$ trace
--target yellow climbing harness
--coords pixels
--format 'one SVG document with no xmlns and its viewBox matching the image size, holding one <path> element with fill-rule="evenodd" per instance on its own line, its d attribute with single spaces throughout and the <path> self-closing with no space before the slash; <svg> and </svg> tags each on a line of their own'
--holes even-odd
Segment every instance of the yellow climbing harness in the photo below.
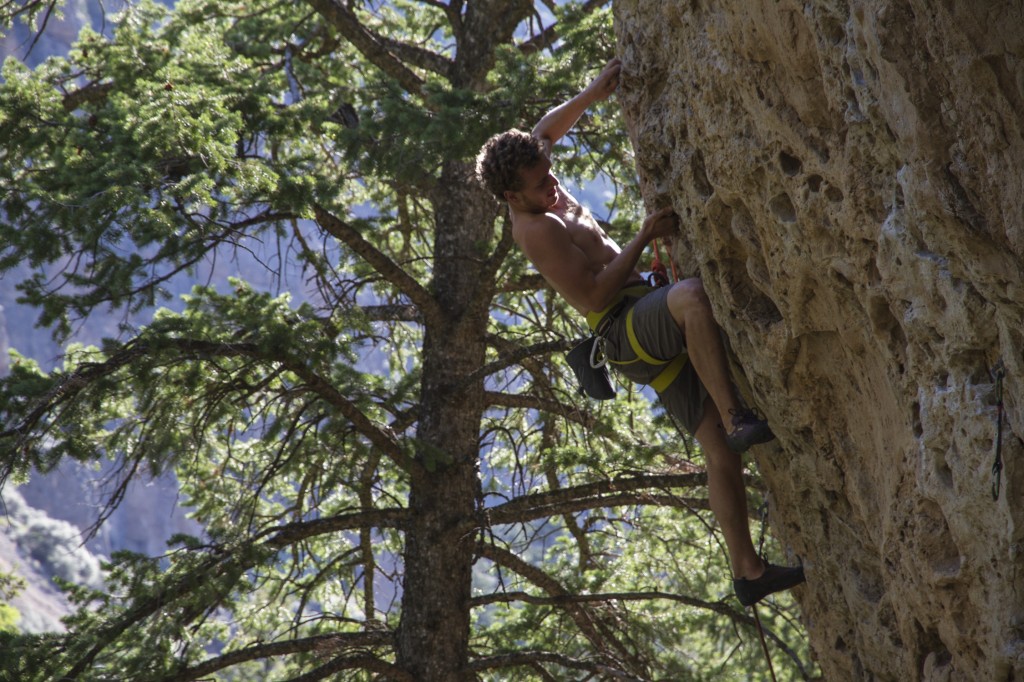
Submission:
<svg viewBox="0 0 1024 682">
<path fill-rule="evenodd" d="M 648 383 L 656 392 L 661 393 L 674 381 L 688 361 L 688 355 L 685 350 L 676 357 L 666 360 L 654 357 L 643 349 L 637 337 L 633 322 L 634 307 L 630 307 L 626 319 L 626 331 L 630 346 L 637 357 L 632 360 L 624 361 L 607 360 L 613 364 L 630 364 L 639 360 L 653 366 L 666 365 L 662 371 Z M 619 311 L 627 297 L 640 297 L 650 292 L 652 288 L 646 285 L 638 285 L 625 288 L 619 291 L 611 303 L 601 311 L 593 311 L 587 314 L 588 325 L 600 337 L 603 331 L 602 324 L 606 319 L 610 322 Z"/>
</svg>

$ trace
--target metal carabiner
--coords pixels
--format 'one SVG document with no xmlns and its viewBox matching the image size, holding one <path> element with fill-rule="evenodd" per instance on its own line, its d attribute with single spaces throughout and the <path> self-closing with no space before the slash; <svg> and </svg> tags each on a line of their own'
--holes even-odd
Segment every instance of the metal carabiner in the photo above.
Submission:
<svg viewBox="0 0 1024 682">
<path fill-rule="evenodd" d="M 592 346 L 589 360 L 591 368 L 598 369 L 607 365 L 608 358 L 604 351 L 604 347 L 605 339 L 600 336 L 596 336 Z"/>
</svg>

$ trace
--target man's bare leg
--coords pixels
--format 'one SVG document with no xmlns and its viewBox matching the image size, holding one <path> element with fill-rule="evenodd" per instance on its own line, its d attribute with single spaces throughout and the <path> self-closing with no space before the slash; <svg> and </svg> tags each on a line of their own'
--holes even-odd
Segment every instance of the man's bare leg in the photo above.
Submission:
<svg viewBox="0 0 1024 682">
<path fill-rule="evenodd" d="M 735 578 L 755 579 L 761 576 L 765 568 L 753 545 L 750 534 L 747 501 L 742 472 L 741 456 L 731 451 L 726 444 L 723 431 L 720 427 L 720 416 L 714 400 L 710 397 L 705 400 L 703 416 L 695 435 L 705 454 L 708 478 L 709 498 L 711 509 L 723 533 Z"/>
<path fill-rule="evenodd" d="M 724 420 L 716 401 L 721 399 L 727 410 L 738 410 L 738 405 L 727 368 L 725 353 L 717 324 L 711 314 L 710 306 L 699 280 L 687 280 L 674 286 L 669 293 L 669 306 L 687 341 L 687 349 L 695 370 L 711 394 L 705 401 L 701 421 L 694 435 L 704 451 L 708 476 L 709 503 L 724 536 L 734 577 L 733 586 L 741 605 L 751 606 L 770 594 L 796 586 L 806 580 L 802 566 L 782 567 L 766 563 L 756 552 L 751 538 L 741 456 L 731 445 L 722 426 Z M 765 427 L 768 438 L 775 436 Z"/>
<path fill-rule="evenodd" d="M 722 426 L 726 429 L 726 445 L 735 452 L 742 453 L 755 444 L 767 442 L 775 438 L 767 422 L 759 417 L 751 410 L 741 409 L 730 376 L 727 357 L 719 326 L 713 316 L 710 304 L 700 279 L 692 278 L 678 283 L 669 291 L 667 299 L 669 310 L 684 336 L 689 357 L 695 371 L 719 408 Z"/>
<path fill-rule="evenodd" d="M 733 587 L 742 606 L 751 606 L 770 594 L 791 588 L 805 581 L 803 566 L 789 567 L 775 566 L 764 561 L 757 555 L 750 534 L 745 487 L 742 476 L 741 456 L 727 446 L 723 430 L 719 426 L 720 416 L 712 398 L 708 397 L 704 404 L 704 412 L 695 436 L 704 450 L 708 477 L 709 503 L 724 536 L 734 577 Z"/>
<path fill-rule="evenodd" d="M 679 282 L 672 286 L 667 297 L 670 312 L 686 338 L 687 352 L 694 369 L 718 407 L 725 424 L 729 424 L 729 415 L 739 407 L 734 388 L 729 375 L 728 364 L 719 326 L 712 314 L 711 306 L 700 279 L 690 278 Z"/>
</svg>

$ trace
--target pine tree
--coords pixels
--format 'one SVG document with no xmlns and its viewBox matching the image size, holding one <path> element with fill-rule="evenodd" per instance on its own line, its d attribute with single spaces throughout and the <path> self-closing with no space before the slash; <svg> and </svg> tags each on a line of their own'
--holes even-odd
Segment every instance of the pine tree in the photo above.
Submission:
<svg viewBox="0 0 1024 682">
<path fill-rule="evenodd" d="M 541 282 L 514 248 L 502 208 L 473 181 L 473 156 L 487 136 L 512 126 L 526 127 L 581 86 L 614 52 L 610 12 L 601 2 L 534 4 L 526 0 L 236 2 L 180 0 L 172 11 L 150 1 L 130 6 L 109 37 L 86 29 L 67 59 L 51 59 L 33 70 L 8 59 L 0 92 L 0 138 L 10 141 L 0 158 L 0 270 L 29 262 L 35 273 L 18 287 L 61 341 L 70 339 L 79 321 L 115 310 L 125 322 L 101 347 L 68 345 L 64 366 L 51 372 L 18 355 L 0 393 L 2 478 L 15 481 L 69 459 L 117 462 L 119 476 L 108 510 L 131 478 L 174 469 L 205 535 L 172 538 L 165 557 L 113 556 L 104 590 L 65 586 L 80 607 L 63 635 L 4 636 L 4 669 L 18 679 L 246 680 L 706 679 L 759 665 L 749 618 L 728 601 L 728 571 L 707 514 L 702 471 L 681 461 L 686 444 L 643 395 L 624 387 L 615 403 L 597 405 L 578 397 L 561 355 L 583 331 L 579 320 Z M 564 181 L 606 174 L 615 192 L 613 234 L 630 235 L 640 207 L 632 183 L 628 145 L 612 104 L 590 111 L 560 153 Z M 180 305 L 166 297 L 173 282 L 246 256 L 266 266 L 276 288 L 233 279 L 229 288 L 198 284 Z M 771 629 L 792 642 L 799 629 L 781 605 Z M 784 649 L 792 677 L 804 676 L 801 651 Z M 54 3 L 23 3 L 18 12 L 48 12 Z M 143 326 L 132 322 L 160 304 Z"/>
</svg>

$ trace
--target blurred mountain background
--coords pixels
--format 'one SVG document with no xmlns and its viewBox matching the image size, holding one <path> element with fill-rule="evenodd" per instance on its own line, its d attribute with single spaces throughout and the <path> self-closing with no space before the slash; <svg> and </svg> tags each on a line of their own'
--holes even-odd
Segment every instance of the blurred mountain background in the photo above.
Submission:
<svg viewBox="0 0 1024 682">
<path fill-rule="evenodd" d="M 3 490 L 0 520 L 0 573 L 12 573 L 23 579 L 26 587 L 9 603 L 20 612 L 19 629 L 30 632 L 63 630 L 60 618 L 71 610 L 53 579 L 58 578 L 85 585 L 97 585 L 101 579 L 101 560 L 120 549 L 159 557 L 166 549 L 166 540 L 176 533 L 200 534 L 200 528 L 179 504 L 177 481 L 173 473 L 134 480 L 129 485 L 120 506 L 97 528 L 103 501 L 113 482 L 111 466 L 98 470 L 67 461 L 48 475 L 34 475 L 27 484 Z M 45 31 L 36 40 L 37 32 L 21 23 L 0 36 L 0 59 L 14 58 L 33 68 L 51 56 L 65 56 L 84 26 L 105 34 L 112 29 L 111 17 L 126 5 L 120 0 L 66 0 L 61 15 L 45 18 Z M 44 370 L 59 365 L 61 351 L 48 330 L 36 327 L 37 311 L 17 303 L 17 283 L 34 272 L 27 264 L 0 276 L 0 377 L 10 371 L 10 348 L 37 361 Z M 169 285 L 173 296 L 166 304 L 177 307 L 179 295 L 188 292 L 196 281 L 225 282 L 230 275 L 244 277 L 257 287 L 268 286 L 263 268 L 245 269 L 245 256 L 235 259 L 228 255 L 209 265 L 204 278 L 182 277 Z M 122 322 L 145 324 L 153 310 L 143 310 L 135 320 L 124 320 L 118 315 L 91 319 L 77 328 L 73 341 L 97 345 L 104 337 L 115 337 Z"/>
</svg>

